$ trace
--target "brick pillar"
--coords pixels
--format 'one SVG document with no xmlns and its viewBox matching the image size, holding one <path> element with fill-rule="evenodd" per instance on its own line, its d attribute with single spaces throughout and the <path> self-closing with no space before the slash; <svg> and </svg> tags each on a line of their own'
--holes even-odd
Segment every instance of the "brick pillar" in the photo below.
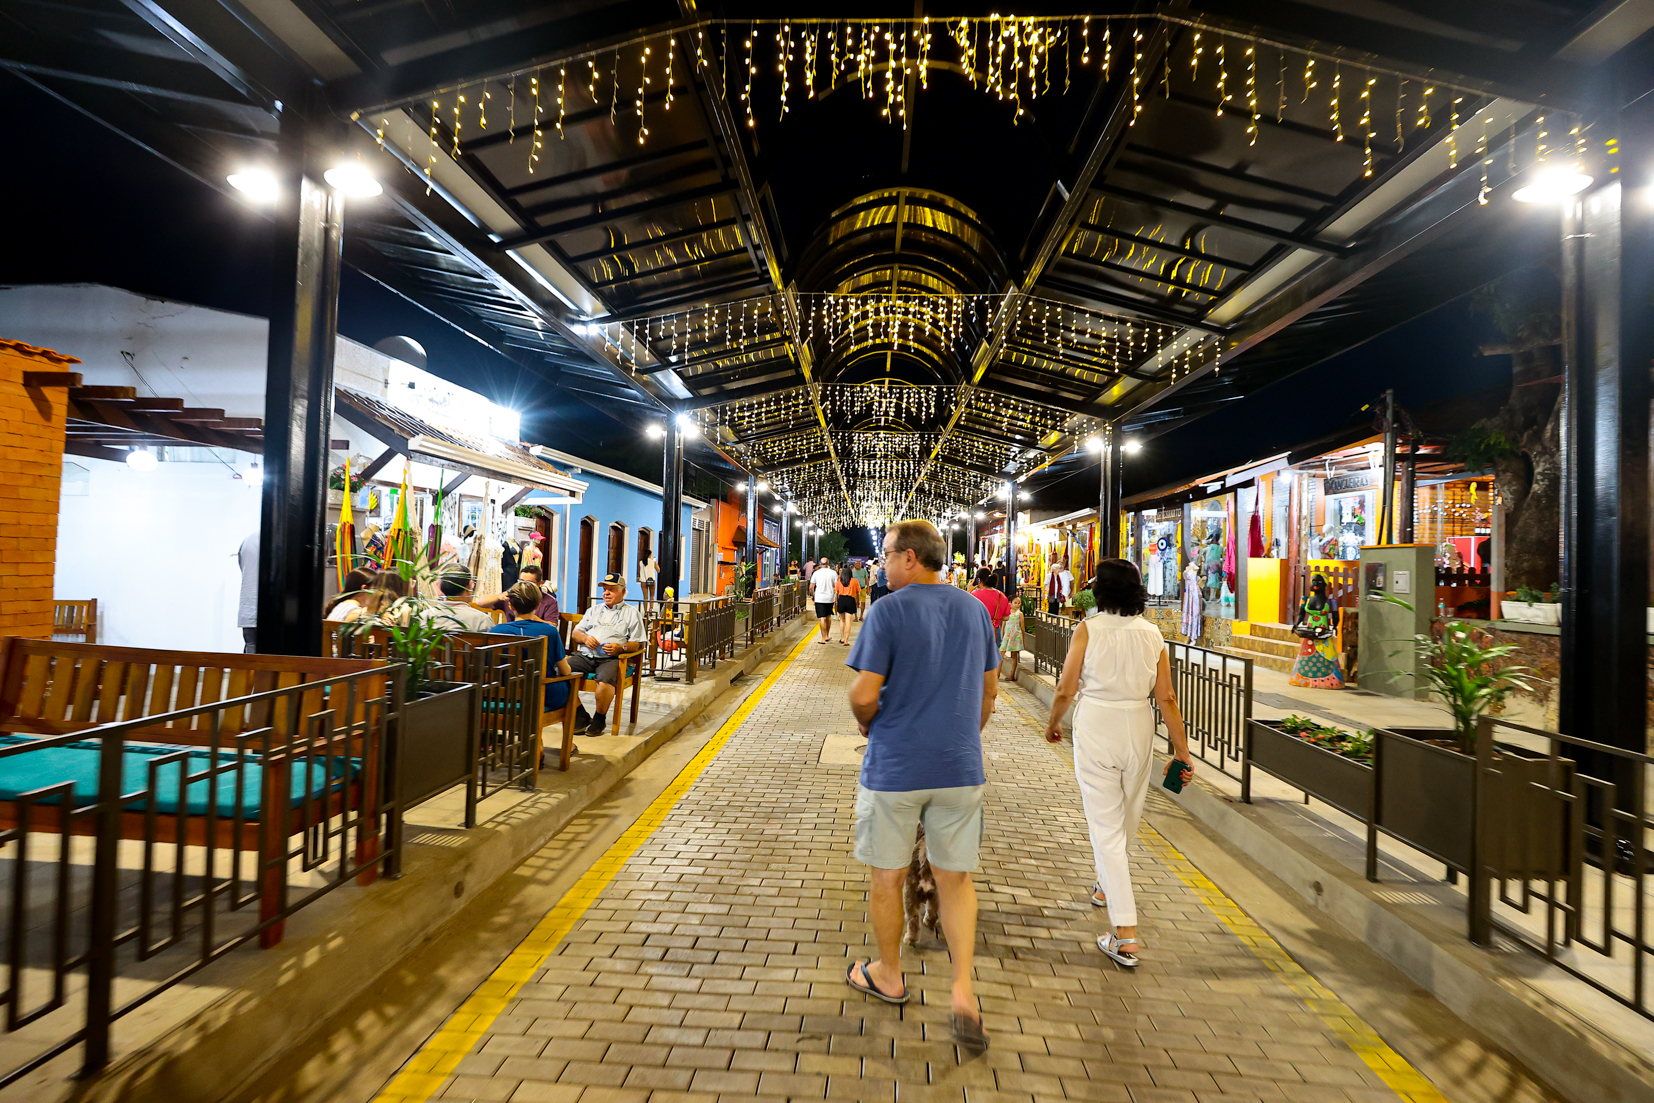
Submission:
<svg viewBox="0 0 1654 1103">
<path fill-rule="evenodd" d="M 80 360 L 15 341 L 0 339 L 0 473 L 0 562 L 0 636 L 49 637 L 53 623 L 53 588 L 68 387 L 80 382 L 67 368 Z"/>
</svg>

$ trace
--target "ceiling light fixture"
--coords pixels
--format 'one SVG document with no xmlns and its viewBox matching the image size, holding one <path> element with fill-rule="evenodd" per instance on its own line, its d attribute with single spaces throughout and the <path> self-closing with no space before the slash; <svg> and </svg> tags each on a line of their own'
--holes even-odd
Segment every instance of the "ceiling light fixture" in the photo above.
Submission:
<svg viewBox="0 0 1654 1103">
<path fill-rule="evenodd" d="M 323 173 L 326 183 L 345 197 L 359 199 L 376 197 L 383 193 L 383 187 L 365 167 L 358 163 L 352 162 L 332 167 Z"/>
<path fill-rule="evenodd" d="M 145 472 L 154 470 L 158 464 L 158 458 L 154 452 L 145 447 L 138 447 L 128 451 L 125 459 L 129 467 L 136 471 Z"/>
<path fill-rule="evenodd" d="M 265 169 L 249 169 L 229 174 L 226 178 L 227 182 L 250 201 L 259 204 L 270 204 L 275 202 L 279 194 L 279 186 L 274 175 Z"/>
<path fill-rule="evenodd" d="M 1582 191 L 1593 183 L 1594 177 L 1579 170 L 1577 166 L 1541 165 L 1534 169 L 1527 183 L 1513 192 L 1512 199 L 1525 203 L 1557 203 Z"/>
<path fill-rule="evenodd" d="M 1129 454 L 1139 452 L 1142 447 L 1142 443 L 1137 440 L 1127 440 L 1123 446 L 1125 452 Z"/>
</svg>

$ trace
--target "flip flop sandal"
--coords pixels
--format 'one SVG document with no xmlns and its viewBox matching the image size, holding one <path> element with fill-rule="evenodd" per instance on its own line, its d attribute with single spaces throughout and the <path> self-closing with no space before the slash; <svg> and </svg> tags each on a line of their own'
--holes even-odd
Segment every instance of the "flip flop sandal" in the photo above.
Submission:
<svg viewBox="0 0 1654 1103">
<path fill-rule="evenodd" d="M 979 1056 L 986 1052 L 989 1047 L 989 1039 L 983 1028 L 980 1018 L 973 1019 L 959 1012 L 950 1012 L 949 1023 L 953 1042 L 962 1050 L 972 1056 Z"/>
<path fill-rule="evenodd" d="M 1137 938 L 1119 939 L 1112 932 L 1099 937 L 1096 942 L 1099 950 L 1118 964 L 1127 968 L 1137 968 L 1141 961 L 1135 953 L 1127 952 L 1119 948 L 1124 945 L 1132 945 L 1141 950 L 1142 943 Z"/>
<path fill-rule="evenodd" d="M 1100 883 L 1095 883 L 1090 898 L 1091 906 L 1101 908 L 1106 906 L 1106 894 L 1102 894 Z"/>
<path fill-rule="evenodd" d="M 909 1003 L 910 995 L 906 990 L 899 996 L 890 996 L 877 989 L 868 971 L 869 962 L 854 962 L 846 973 L 846 982 L 850 987 L 887 1004 L 900 1006 Z M 859 969 L 862 980 L 858 982 L 856 975 Z"/>
</svg>

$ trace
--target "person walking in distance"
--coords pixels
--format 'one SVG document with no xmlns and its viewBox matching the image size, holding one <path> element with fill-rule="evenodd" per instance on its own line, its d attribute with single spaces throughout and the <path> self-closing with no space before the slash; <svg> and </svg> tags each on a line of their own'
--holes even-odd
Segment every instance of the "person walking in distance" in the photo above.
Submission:
<svg viewBox="0 0 1654 1103">
<path fill-rule="evenodd" d="M 1061 742 L 1061 718 L 1078 695 L 1079 702 L 1073 722 L 1074 763 L 1094 855 L 1096 878 L 1089 900 L 1096 907 L 1106 907 L 1114 930 L 1098 938 L 1097 947 L 1120 966 L 1136 967 L 1143 944 L 1137 934 L 1138 920 L 1127 849 L 1135 836 L 1152 771 L 1156 720 L 1150 701 L 1151 693 L 1166 724 L 1175 759 L 1166 770 L 1181 769 L 1185 785 L 1194 771 L 1163 638 L 1158 628 L 1142 616 L 1147 596 L 1138 568 L 1126 560 L 1108 559 L 1100 563 L 1092 586 L 1097 612 L 1075 627 L 1048 718 L 1046 739 Z"/>
<path fill-rule="evenodd" d="M 815 610 L 821 635 L 818 643 L 824 645 L 829 642 L 837 595 L 838 576 L 827 559 L 823 557 L 810 578 L 810 583 Z"/>
<path fill-rule="evenodd" d="M 879 954 L 876 960 L 853 962 L 845 978 L 851 987 L 885 1003 L 904 1004 L 910 998 L 900 962 L 904 885 L 921 823 L 936 884 L 942 926 L 953 965 L 950 1024 L 954 1043 L 973 1056 L 988 1048 L 972 977 L 977 904 L 972 880 L 984 827 L 983 796 L 985 781 L 981 733 L 991 715 L 997 693 L 999 657 L 987 609 L 971 595 L 943 581 L 947 544 L 931 523 L 911 519 L 888 529 L 883 549 L 891 593 L 872 607 L 846 662 L 857 674 L 849 694 L 851 710 L 867 742 L 856 800 L 855 857 L 871 867 L 870 914 Z"/>
<path fill-rule="evenodd" d="M 835 589 L 835 609 L 839 616 L 841 636 L 841 643 L 845 646 L 850 646 L 851 623 L 857 612 L 861 595 L 860 582 L 855 578 L 848 562 L 840 567 Z"/>
</svg>

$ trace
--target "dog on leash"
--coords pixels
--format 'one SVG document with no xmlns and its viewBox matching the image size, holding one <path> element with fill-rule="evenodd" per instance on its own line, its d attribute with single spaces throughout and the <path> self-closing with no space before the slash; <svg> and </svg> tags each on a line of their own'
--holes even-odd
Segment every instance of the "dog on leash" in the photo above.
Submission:
<svg viewBox="0 0 1654 1103">
<path fill-rule="evenodd" d="M 907 923 L 904 939 L 906 943 L 918 946 L 921 926 L 929 928 L 933 936 L 940 937 L 940 923 L 936 881 L 928 859 L 924 827 L 920 825 L 903 889 L 903 904 Z"/>
</svg>

